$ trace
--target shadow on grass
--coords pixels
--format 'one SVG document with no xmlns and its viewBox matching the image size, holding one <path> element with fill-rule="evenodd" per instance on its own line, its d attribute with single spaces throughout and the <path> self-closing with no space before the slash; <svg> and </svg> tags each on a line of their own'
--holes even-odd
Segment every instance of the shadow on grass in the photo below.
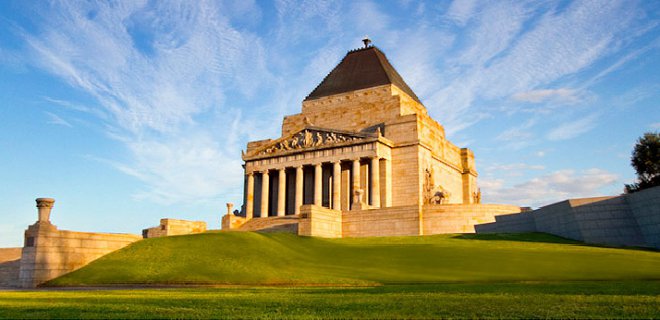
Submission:
<svg viewBox="0 0 660 320">
<path fill-rule="evenodd" d="M 537 232 L 535 233 L 509 233 L 475 234 L 462 234 L 451 237 L 454 239 L 473 240 L 496 241 L 507 241 L 530 242 L 545 243 L 568 244 L 591 247 L 620 249 L 658 252 L 658 250 L 652 248 L 631 246 L 616 246 L 597 244 L 590 244 L 575 240 L 569 239 L 546 233 Z"/>
<path fill-rule="evenodd" d="M 569 244 L 582 245 L 586 245 L 582 242 L 544 233 L 490 233 L 488 234 L 464 234 L 453 236 L 454 239 L 473 240 L 502 241 L 536 242 L 547 243 Z"/>
</svg>

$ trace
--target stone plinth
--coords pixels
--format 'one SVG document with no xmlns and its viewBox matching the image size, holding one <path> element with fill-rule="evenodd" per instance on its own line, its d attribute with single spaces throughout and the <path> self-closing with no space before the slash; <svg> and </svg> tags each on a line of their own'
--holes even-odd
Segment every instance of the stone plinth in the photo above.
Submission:
<svg viewBox="0 0 660 320">
<path fill-rule="evenodd" d="M 160 237 L 178 235 L 182 235 L 206 232 L 207 228 L 206 222 L 200 221 L 193 221 L 165 218 L 160 220 L 160 225 L 156 227 L 145 229 L 143 229 L 143 238 L 149 238 Z"/>
</svg>

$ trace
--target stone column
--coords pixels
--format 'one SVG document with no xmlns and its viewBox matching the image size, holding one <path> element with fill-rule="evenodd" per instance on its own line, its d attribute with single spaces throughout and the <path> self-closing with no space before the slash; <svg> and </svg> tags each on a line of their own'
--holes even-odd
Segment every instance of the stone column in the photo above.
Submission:
<svg viewBox="0 0 660 320">
<path fill-rule="evenodd" d="M 380 181 L 382 189 L 381 200 L 381 207 L 392 207 L 392 173 L 391 160 L 387 159 L 382 160 L 383 168 L 384 173 L 382 182 Z"/>
<path fill-rule="evenodd" d="M 338 161 L 333 163 L 333 171 L 332 178 L 333 182 L 332 193 L 332 209 L 337 210 L 341 210 L 341 163 L 342 162 Z"/>
<path fill-rule="evenodd" d="M 322 163 L 318 163 L 314 165 L 314 204 L 318 206 L 322 206 Z"/>
<path fill-rule="evenodd" d="M 247 173 L 247 194 L 245 207 L 246 209 L 246 219 L 249 220 L 253 218 L 254 198 L 254 175 L 252 172 L 248 172 L 250 173 Z"/>
<path fill-rule="evenodd" d="M 299 165 L 296 169 L 295 192 L 295 200 L 294 204 L 295 204 L 294 212 L 296 215 L 300 214 L 300 207 L 302 206 L 303 202 L 303 167 Z"/>
<path fill-rule="evenodd" d="M 355 194 L 356 191 L 360 189 L 360 158 L 352 160 L 352 192 Z M 353 204 L 351 204 L 351 210 L 355 209 L 354 208 Z M 354 201 L 352 200 L 352 202 L 356 202 Z"/>
<path fill-rule="evenodd" d="M 354 191 L 358 189 L 360 189 L 360 159 L 355 159 L 353 160 L 352 161 L 352 186 Z"/>
<path fill-rule="evenodd" d="M 370 174 L 371 178 L 370 189 L 371 187 L 371 196 L 370 200 L 373 207 L 380 207 L 381 203 L 380 194 L 380 177 L 379 158 L 374 156 L 371 160 L 370 168 L 371 168 Z"/>
<path fill-rule="evenodd" d="M 262 183 L 261 204 L 261 217 L 268 217 L 269 194 L 269 172 L 267 169 L 262 172 Z"/>
<path fill-rule="evenodd" d="M 277 216 L 285 216 L 285 208 L 286 186 L 286 170 L 287 169 L 283 168 L 279 170 L 278 181 L 278 195 L 277 212 Z"/>
<path fill-rule="evenodd" d="M 37 198 L 36 200 L 38 211 L 38 223 L 50 223 L 50 216 L 51 210 L 54 204 L 55 200 L 51 198 Z"/>
</svg>

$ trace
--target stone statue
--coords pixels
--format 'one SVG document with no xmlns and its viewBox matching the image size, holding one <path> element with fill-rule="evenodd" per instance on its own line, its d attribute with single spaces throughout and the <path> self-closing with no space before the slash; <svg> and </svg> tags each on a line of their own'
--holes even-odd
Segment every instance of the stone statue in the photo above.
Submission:
<svg viewBox="0 0 660 320">
<path fill-rule="evenodd" d="M 474 193 L 473 197 L 473 201 L 476 205 L 477 204 L 481 203 L 481 193 L 480 188 L 475 192 Z"/>
</svg>

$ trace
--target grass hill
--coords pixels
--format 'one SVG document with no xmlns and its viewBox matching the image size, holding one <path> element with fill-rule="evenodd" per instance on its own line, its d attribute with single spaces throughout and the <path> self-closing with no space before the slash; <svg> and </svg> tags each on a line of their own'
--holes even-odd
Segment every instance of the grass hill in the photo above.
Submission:
<svg viewBox="0 0 660 320">
<path fill-rule="evenodd" d="M 301 237 L 291 234 L 264 234 L 248 232 L 219 232 L 184 236 L 147 239 L 101 258 L 83 268 L 48 282 L 47 286 L 87 286 L 117 284 L 184 284 L 291 285 L 358 285 L 454 282 L 521 281 L 605 280 L 629 280 L 660 279 L 660 252 L 644 250 L 595 247 L 544 234 L 492 235 L 443 235 L 419 237 L 403 237 L 332 239 Z"/>
</svg>

